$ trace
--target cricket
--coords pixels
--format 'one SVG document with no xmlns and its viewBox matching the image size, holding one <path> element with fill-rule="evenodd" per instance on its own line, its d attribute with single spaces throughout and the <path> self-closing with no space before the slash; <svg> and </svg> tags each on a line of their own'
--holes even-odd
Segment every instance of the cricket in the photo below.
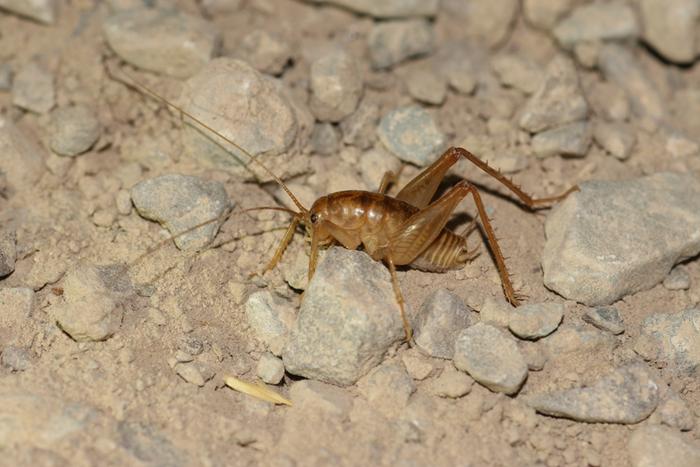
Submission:
<svg viewBox="0 0 700 467">
<path fill-rule="evenodd" d="M 411 180 L 394 197 L 388 194 L 389 187 L 397 181 L 398 175 L 390 170 L 384 174 L 377 191 L 350 190 L 335 192 L 319 197 L 309 208 L 305 207 L 283 181 L 275 173 L 239 144 L 221 134 L 177 105 L 169 101 L 122 70 L 128 81 L 122 82 L 157 100 L 210 133 L 219 137 L 241 153 L 265 172 L 281 187 L 296 207 L 297 211 L 280 206 L 251 208 L 243 211 L 270 209 L 289 213 L 292 219 L 272 257 L 260 273 L 265 273 L 278 265 L 297 230 L 302 226 L 312 242 L 308 265 L 308 282 L 312 280 L 318 261 L 319 250 L 335 244 L 351 250 L 363 249 L 373 260 L 382 262 L 388 267 L 396 300 L 399 305 L 406 341 L 412 340 L 412 328 L 406 313 L 404 300 L 397 274 L 397 266 L 404 266 L 428 272 L 440 273 L 463 268 L 478 252 L 478 247 L 471 249 L 467 246 L 467 236 L 471 232 L 473 224 L 459 234 L 445 227 L 458 204 L 470 195 L 476 207 L 477 215 L 497 267 L 505 299 L 514 306 L 518 306 L 523 299 L 514 288 L 506 263 L 506 257 L 502 251 L 478 189 L 475 185 L 466 180 L 461 180 L 436 198 L 436 194 L 449 169 L 459 161 L 465 159 L 505 186 L 529 210 L 546 207 L 563 199 L 579 188 L 575 185 L 557 196 L 536 198 L 525 192 L 509 178 L 466 149 L 452 146 Z M 178 234 L 182 235 L 219 219 L 212 219 Z"/>
</svg>

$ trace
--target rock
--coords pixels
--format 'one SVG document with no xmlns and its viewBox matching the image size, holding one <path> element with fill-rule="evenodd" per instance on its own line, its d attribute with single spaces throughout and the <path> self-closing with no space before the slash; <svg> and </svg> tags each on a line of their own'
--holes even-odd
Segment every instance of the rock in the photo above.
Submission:
<svg viewBox="0 0 700 467">
<path fill-rule="evenodd" d="M 35 62 L 29 62 L 21 68 L 14 77 L 12 91 L 12 100 L 13 104 L 24 109 L 40 114 L 44 114 L 50 111 L 55 104 L 55 99 L 54 78 L 53 74 Z"/>
<path fill-rule="evenodd" d="M 279 384 L 285 373 L 283 361 L 270 353 L 264 353 L 261 357 L 258 363 L 256 371 L 258 377 L 264 382 L 268 384 Z"/>
<path fill-rule="evenodd" d="M 694 0 L 638 0 L 638 5 L 644 27 L 643 40 L 667 60 L 681 64 L 693 62 L 698 53 L 696 37 L 698 21 L 700 17 L 700 3 Z"/>
<path fill-rule="evenodd" d="M 289 373 L 344 386 L 353 384 L 381 361 L 390 346 L 404 338 L 404 333 L 399 308 L 387 269 L 380 263 L 374 261 L 364 252 L 335 247 L 328 250 L 306 291 L 297 321 L 293 327 L 283 353 L 284 364 Z"/>
<path fill-rule="evenodd" d="M 256 337 L 265 344 L 274 355 L 281 355 L 289 332 L 295 321 L 295 313 L 292 305 L 281 300 L 272 295 L 270 291 L 260 291 L 250 295 L 245 305 L 246 317 Z"/>
<path fill-rule="evenodd" d="M 607 353 L 611 352 L 617 341 L 612 335 L 593 329 L 587 329 L 579 327 L 567 327 L 563 326 L 555 333 L 545 338 L 540 341 L 544 346 L 545 351 L 550 359 L 555 359 L 571 353 L 578 352 L 591 354 L 595 352 Z"/>
<path fill-rule="evenodd" d="M 380 2 L 369 0 L 312 0 L 313 3 L 324 4 L 331 4 L 346 8 L 361 14 L 365 14 L 377 18 L 396 18 L 426 16 L 433 16 L 437 14 L 439 0 L 384 0 Z"/>
<path fill-rule="evenodd" d="M 425 300 L 420 308 L 414 328 L 414 337 L 416 345 L 431 356 L 447 359 L 452 359 L 454 355 L 454 343 L 457 336 L 461 331 L 472 324 L 471 311 L 458 296 L 444 289 L 438 289 Z"/>
<path fill-rule="evenodd" d="M 535 63 L 522 56 L 512 53 L 499 55 L 492 60 L 491 64 L 502 84 L 507 87 L 511 87 L 519 90 L 526 94 L 532 94 L 538 90 L 544 78 L 544 74 L 542 68 Z"/>
<path fill-rule="evenodd" d="M 527 20 L 535 27 L 548 30 L 553 28 L 566 13 L 571 10 L 572 5 L 576 3 L 576 0 L 524 0 L 523 5 L 524 15 Z"/>
<path fill-rule="evenodd" d="M 641 365 L 632 365 L 620 368 L 598 380 L 589 386 L 541 394 L 531 394 L 525 400 L 527 404 L 539 412 L 548 415 L 586 422 L 593 422 L 631 424 L 637 423 L 647 418 L 654 410 L 658 403 L 658 387 L 648 373 L 645 367 Z"/>
<path fill-rule="evenodd" d="M 655 412 L 659 414 L 662 423 L 672 428 L 675 428 L 681 431 L 689 431 L 693 429 L 695 425 L 695 419 L 692 412 L 684 400 L 677 394 L 673 393 L 659 404 L 659 408 Z"/>
<path fill-rule="evenodd" d="M 594 181 L 581 184 L 579 192 L 574 193 L 552 210 L 545 224 L 546 241 L 543 257 L 544 282 L 547 287 L 565 297 L 592 306 L 609 304 L 626 295 L 650 288 L 662 281 L 675 263 L 700 253 L 700 213 L 697 209 L 697 201 L 700 196 L 700 181 L 690 174 L 659 173 L 646 177 L 623 181 Z"/>
<path fill-rule="evenodd" d="M 678 265 L 672 269 L 668 275 L 663 281 L 663 286 L 668 290 L 686 290 L 690 288 L 690 277 L 686 269 L 682 265 Z"/>
<path fill-rule="evenodd" d="M 210 126 L 213 130 L 237 144 L 251 155 L 276 155 L 291 149 L 299 130 L 299 122 L 294 108 L 278 83 L 260 73 L 244 62 L 228 58 L 219 58 L 212 61 L 199 73 L 187 81 L 180 99 L 182 108 L 199 120 Z M 199 161 L 213 167 L 231 170 L 249 162 L 247 156 L 228 143 L 208 133 L 202 135 L 195 123 L 184 126 L 183 142 L 189 155 Z M 249 168 L 256 169 L 254 164 Z"/>
<path fill-rule="evenodd" d="M 637 116 L 650 118 L 654 120 L 660 120 L 664 118 L 666 111 L 664 102 L 655 85 L 631 52 L 619 45 L 613 44 L 606 44 L 600 52 L 598 65 L 606 80 L 616 84 L 625 91 L 632 105 L 632 110 Z"/>
<path fill-rule="evenodd" d="M 383 364 L 372 371 L 358 382 L 358 388 L 372 406 L 389 417 L 393 417 L 399 414 L 408 403 L 409 397 L 414 393 L 416 389 L 412 379 L 408 374 L 403 364 L 399 361 L 392 361 Z"/>
<path fill-rule="evenodd" d="M 618 85 L 606 81 L 594 84 L 588 92 L 588 101 L 593 109 L 593 113 L 613 122 L 623 122 L 629 118 L 631 111 L 630 106 L 630 102 L 624 90 Z"/>
<path fill-rule="evenodd" d="M 0 0 L 0 8 L 25 17 L 47 24 L 53 24 L 56 18 L 57 4 L 55 0 L 34 0 L 30 1 L 22 0 Z"/>
<path fill-rule="evenodd" d="M 557 25 L 553 32 L 555 37 L 564 48 L 571 48 L 579 42 L 585 42 L 634 39 L 639 35 L 639 27 L 636 15 L 631 6 L 621 2 L 612 2 L 608 3 L 594 3 L 581 5 L 576 8 L 563 20 Z"/>
<path fill-rule="evenodd" d="M 379 107 L 367 99 L 363 99 L 354 113 L 345 118 L 340 124 L 340 128 L 343 136 L 342 139 L 345 144 L 355 146 L 363 150 L 370 148 L 373 144 L 376 138 L 376 126 L 379 119 Z"/>
<path fill-rule="evenodd" d="M 538 342 L 526 341 L 520 341 L 518 344 L 523 357 L 527 363 L 528 369 L 532 371 L 540 371 L 544 369 L 544 367 L 548 360 L 548 356 L 542 345 Z"/>
<path fill-rule="evenodd" d="M 415 380 L 422 381 L 432 374 L 435 368 L 432 359 L 421 354 L 416 348 L 405 351 L 401 355 L 401 359 L 404 364 L 409 375 Z"/>
<path fill-rule="evenodd" d="M 369 33 L 368 40 L 369 53 L 372 66 L 376 69 L 382 69 L 389 68 L 409 58 L 427 54 L 432 51 L 434 38 L 432 26 L 428 21 L 421 19 L 401 20 L 389 21 L 375 24 Z"/>
<path fill-rule="evenodd" d="M 672 132 L 667 138 L 665 148 L 672 157 L 686 157 L 694 155 L 698 152 L 700 145 L 696 142 L 682 134 L 677 132 Z"/>
<path fill-rule="evenodd" d="M 319 58 L 311 64 L 310 75 L 310 109 L 319 121 L 325 121 L 338 122 L 354 112 L 363 93 L 363 81 L 358 65 L 352 56 L 342 51 L 336 51 Z"/>
<path fill-rule="evenodd" d="M 519 121 L 521 128 L 531 132 L 538 132 L 581 120 L 587 117 L 589 108 L 580 86 L 578 74 L 574 62 L 565 56 L 557 55 L 551 61 L 545 71 L 544 77 L 535 93 L 529 99 L 522 110 Z"/>
<path fill-rule="evenodd" d="M 260 29 L 255 29 L 243 37 L 238 48 L 235 50 L 235 56 L 250 64 L 254 68 L 260 72 L 275 75 L 280 75 L 292 57 L 292 51 L 289 42 L 284 40 L 273 33 Z"/>
<path fill-rule="evenodd" d="M 501 299 L 494 299 L 487 297 L 480 310 L 480 321 L 487 324 L 498 326 L 503 328 L 507 328 L 512 314 L 516 312 L 513 306 Z"/>
<path fill-rule="evenodd" d="M 417 69 L 409 72 L 405 78 L 405 83 L 409 93 L 413 98 L 420 102 L 435 105 L 439 105 L 443 103 L 446 97 L 447 91 L 447 84 L 445 80 L 433 70 L 429 69 Z"/>
<path fill-rule="evenodd" d="M 213 58 L 221 39 L 213 26 L 202 18 L 171 9 L 136 8 L 115 12 L 104 21 L 103 30 L 106 39 L 111 48 L 124 60 L 139 68 L 179 78 L 186 78 L 198 73 Z"/>
<path fill-rule="evenodd" d="M 519 172 L 525 169 L 529 166 L 529 157 L 519 152 L 507 152 L 503 153 L 494 151 L 494 152 L 481 155 L 482 160 L 487 163 L 493 168 L 505 174 L 511 174 Z"/>
<path fill-rule="evenodd" d="M 430 113 L 417 106 L 400 107 L 390 112 L 381 119 L 378 130 L 379 139 L 389 151 L 401 159 L 419 166 L 424 166 L 434 161 L 441 151 L 445 149 L 446 137 L 439 129 Z"/>
<path fill-rule="evenodd" d="M 16 245 L 16 233 L 13 231 L 0 231 L 0 278 L 6 277 L 14 271 L 17 254 Z"/>
<path fill-rule="evenodd" d="M 540 303 L 523 305 L 515 309 L 510 315 L 508 326 L 511 331 L 517 336 L 523 339 L 536 339 L 550 334 L 555 331 L 563 319 L 564 311 L 564 305 L 560 303 Z"/>
<path fill-rule="evenodd" d="M 9 345 L 4 348 L 0 357 L 0 363 L 12 371 L 18 372 L 27 370 L 29 367 L 31 358 L 29 352 L 26 348 Z"/>
<path fill-rule="evenodd" d="M 453 2 L 453 7 L 449 9 L 450 4 L 444 1 L 443 8 L 450 17 L 458 18 L 462 27 L 460 32 L 466 36 L 468 42 L 476 42 L 490 48 L 495 48 L 500 45 L 507 39 L 519 9 L 519 0 L 471 0 L 467 2 Z"/>
<path fill-rule="evenodd" d="M 332 124 L 328 123 L 315 124 L 311 139 L 312 152 L 323 155 L 332 155 L 338 151 L 339 143 L 339 137 L 338 132 Z"/>
<path fill-rule="evenodd" d="M 131 196 L 129 191 L 124 189 L 120 189 L 117 193 L 115 197 L 115 206 L 117 211 L 120 215 L 127 216 L 131 213 L 132 209 Z"/>
<path fill-rule="evenodd" d="M 199 387 L 203 387 L 205 385 L 206 381 L 196 363 L 190 362 L 180 362 L 182 363 L 177 363 L 174 367 L 175 372 L 187 382 L 195 385 Z"/>
<path fill-rule="evenodd" d="M 495 327 L 483 323 L 479 323 L 460 332 L 455 343 L 454 363 L 457 368 L 466 372 L 479 383 L 494 391 L 509 394 L 515 394 L 520 388 L 528 375 L 528 367 L 514 340 L 507 334 Z"/>
<path fill-rule="evenodd" d="M 582 157 L 586 156 L 592 140 L 592 128 L 587 122 L 582 121 L 565 125 L 544 131 L 535 135 L 532 139 L 531 145 L 536 157 L 543 158 L 559 155 Z"/>
<path fill-rule="evenodd" d="M 105 340 L 112 336 L 120 327 L 124 312 L 123 305 L 124 299 L 130 295 L 132 289 L 123 267 L 117 266 L 96 266 L 86 263 L 79 263 L 66 274 L 63 284 L 63 301 L 56 302 L 50 307 L 51 313 L 60 328 L 76 341 L 80 342 Z"/>
<path fill-rule="evenodd" d="M 317 381 L 309 380 L 304 380 L 293 383 L 289 391 L 289 395 L 294 407 L 298 407 L 307 410 L 319 410 L 330 414 L 345 415 L 351 411 L 353 404 L 353 398 L 351 394 L 344 389 Z"/>
<path fill-rule="evenodd" d="M 447 67 L 446 76 L 450 87 L 459 93 L 466 95 L 470 95 L 476 90 L 477 84 L 477 79 L 473 70 L 466 66 L 456 65 L 451 65 Z"/>
<path fill-rule="evenodd" d="M 640 335 L 634 346 L 634 350 L 646 360 L 655 360 L 671 366 L 679 372 L 690 375 L 694 374 L 700 366 L 700 309 L 692 308 L 679 313 L 658 313 L 648 316 L 642 323 Z"/>
<path fill-rule="evenodd" d="M 596 142 L 609 153 L 619 160 L 626 160 L 630 155 L 637 141 L 635 133 L 627 124 L 619 123 L 597 122 L 594 127 L 593 137 Z"/>
<path fill-rule="evenodd" d="M 4 63 L 0 65 L 0 91 L 10 91 L 12 87 L 13 73 L 13 69 L 9 63 Z"/>
<path fill-rule="evenodd" d="M 582 317 L 583 321 L 587 322 L 599 329 L 610 332 L 615 335 L 622 334 L 625 330 L 624 323 L 616 307 L 608 306 L 588 309 Z"/>
<path fill-rule="evenodd" d="M 84 152 L 91 148 L 98 139 L 101 132 L 101 128 L 100 123 L 93 111 L 85 106 L 79 105 L 79 106 L 59 108 L 52 113 L 52 126 L 50 144 L 52 150 L 59 155 L 68 156 L 75 156 Z"/>
<path fill-rule="evenodd" d="M 439 397 L 443 397 L 456 399 L 470 393 L 473 385 L 474 381 L 471 377 L 463 372 L 456 369 L 452 365 L 447 365 L 439 377 L 432 381 L 429 386 L 429 391 Z"/>
<path fill-rule="evenodd" d="M 178 248 L 185 250 L 202 248 L 212 241 L 224 220 L 224 214 L 233 207 L 222 183 L 204 180 L 191 176 L 173 174 L 160 176 L 140 182 L 131 189 L 131 195 L 134 205 L 141 216 L 161 223 L 174 237 L 174 241 Z"/>
<path fill-rule="evenodd" d="M 634 431 L 630 437 L 627 448 L 632 467 L 646 467 L 667 465 L 677 467 L 694 467 L 700 464 L 700 445 L 696 442 L 688 441 L 675 430 L 656 425 L 645 425 Z"/>
</svg>

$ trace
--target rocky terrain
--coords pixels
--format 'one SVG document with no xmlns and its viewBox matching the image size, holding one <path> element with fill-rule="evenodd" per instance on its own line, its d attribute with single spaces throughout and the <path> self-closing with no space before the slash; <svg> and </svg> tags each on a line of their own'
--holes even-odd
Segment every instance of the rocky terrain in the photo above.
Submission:
<svg viewBox="0 0 700 467">
<path fill-rule="evenodd" d="M 700 58 L 700 4 L 695 0 L 105 0 L 0 0 L 0 465 L 272 465 L 397 465 L 700 466 Z M 514 193 L 467 161 L 459 162 L 444 181 L 440 194 L 463 178 L 477 185 L 518 292 L 528 298 L 517 308 L 506 303 L 494 257 L 480 226 L 470 232 L 467 243 L 480 252 L 464 269 L 438 274 L 402 267 L 398 273 L 415 339 L 407 343 L 388 269 L 363 252 L 331 247 L 323 252 L 313 280 L 307 284 L 309 245 L 300 228 L 277 268 L 262 274 L 289 224 L 289 214 L 273 210 L 241 211 L 258 206 L 297 208 L 274 178 L 279 177 L 306 208 L 324 194 L 347 189 L 376 190 L 386 170 L 400 173 L 393 194 L 450 146 L 467 147 L 535 197 L 554 196 L 577 184 L 580 189 L 552 208 L 529 210 Z M 278 405 L 227 387 L 232 378 L 265 386 L 281 396 Z M 460 232 L 478 216 L 471 197 L 460 204 L 449 226 Z"/>
</svg>

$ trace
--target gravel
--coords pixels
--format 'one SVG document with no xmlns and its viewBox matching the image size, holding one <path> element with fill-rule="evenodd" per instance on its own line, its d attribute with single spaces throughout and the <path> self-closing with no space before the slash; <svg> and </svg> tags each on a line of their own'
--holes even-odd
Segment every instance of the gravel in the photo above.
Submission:
<svg viewBox="0 0 700 467">
<path fill-rule="evenodd" d="M 662 56 L 669 61 L 681 64 L 691 63 L 698 56 L 698 47 L 696 38 L 698 21 L 700 17 L 700 3 L 694 0 L 639 0 L 637 4 L 644 27 L 643 40 Z"/>
<path fill-rule="evenodd" d="M 372 66 L 376 69 L 386 69 L 398 64 L 409 58 L 429 54 L 433 48 L 434 35 L 432 26 L 428 21 L 420 19 L 389 21 L 375 24 L 369 33 L 368 40 L 369 53 Z"/>
<path fill-rule="evenodd" d="M 632 467 L 643 467 L 667 465 L 677 467 L 694 467 L 700 464 L 700 444 L 696 441 L 688 440 L 673 429 L 656 425 L 645 425 L 636 429 L 629 438 L 627 451 Z"/>
<path fill-rule="evenodd" d="M 292 329 L 283 354 L 284 365 L 289 373 L 343 386 L 351 385 L 381 362 L 388 349 L 405 337 L 398 304 L 392 287 L 389 273 L 385 266 L 372 260 L 366 253 L 334 247 L 329 249 L 306 290 L 297 321 Z"/>
<path fill-rule="evenodd" d="M 617 369 L 588 386 L 542 394 L 527 395 L 525 402 L 539 412 L 548 415 L 567 418 L 578 421 L 629 424 L 635 424 L 647 418 L 654 410 L 658 403 L 658 387 L 648 373 L 647 369 L 642 365 L 631 365 Z"/>
<path fill-rule="evenodd" d="M 460 332 L 455 343 L 454 363 L 457 368 L 466 372 L 479 383 L 494 391 L 511 395 L 517 393 L 527 377 L 528 367 L 514 339 L 504 332 L 488 324 L 479 323 Z"/>
<path fill-rule="evenodd" d="M 269 291 L 261 291 L 251 294 L 248 298 L 245 305 L 246 318 L 255 336 L 266 345 L 269 350 L 275 355 L 281 355 L 289 332 L 295 321 L 295 312 L 292 305 L 276 297 Z"/>
<path fill-rule="evenodd" d="M 555 331 L 563 319 L 565 307 L 560 303 L 541 303 L 537 304 L 529 304 L 518 307 L 510 314 L 508 325 L 509 329 L 518 337 L 524 339 L 536 339 L 550 334 Z"/>
<path fill-rule="evenodd" d="M 100 136 L 101 132 L 101 125 L 94 112 L 86 106 L 78 105 L 79 106 L 57 108 L 51 115 L 52 125 L 52 129 L 49 143 L 52 150 L 59 155 L 66 156 L 76 156 L 90 149 Z"/>
<path fill-rule="evenodd" d="M 363 94 L 363 80 L 357 63 L 353 57 L 344 51 L 336 51 L 318 58 L 311 64 L 310 75 L 310 108 L 317 120 L 327 122 L 338 122 L 354 112 Z"/>
<path fill-rule="evenodd" d="M 633 40 L 637 38 L 640 32 L 640 27 L 638 23 L 636 14 L 631 6 L 620 2 L 611 2 L 609 3 L 595 3 L 582 5 L 576 8 L 563 20 L 557 25 L 553 32 L 555 37 L 564 48 L 571 48 L 579 42 L 585 42 L 619 40 Z"/>
<path fill-rule="evenodd" d="M 265 353 L 261 357 L 257 364 L 256 373 L 259 378 L 264 382 L 268 384 L 278 384 L 282 381 L 285 372 L 284 365 L 281 359 L 269 353 Z"/>
<path fill-rule="evenodd" d="M 588 309 L 583 316 L 582 319 L 599 329 L 610 332 L 615 335 L 621 334 L 625 332 L 625 328 L 624 323 L 616 307 L 612 306 L 607 306 Z"/>
<path fill-rule="evenodd" d="M 199 72 L 214 56 L 219 46 L 220 37 L 210 23 L 199 17 L 176 10 L 137 7 L 120 11 L 108 17 L 103 23 L 103 31 L 108 44 L 122 59 L 139 68 L 179 78 L 187 78 Z"/>
<path fill-rule="evenodd" d="M 438 11 L 439 0 L 384 0 L 379 2 L 372 0 L 311 0 L 315 3 L 337 5 L 359 13 L 369 15 L 376 18 L 396 18 L 409 17 L 434 16 Z"/>
<path fill-rule="evenodd" d="M 444 289 L 438 289 L 426 298 L 419 311 L 414 327 L 414 337 L 416 345 L 430 356 L 447 359 L 452 359 L 454 355 L 454 343 L 457 336 L 462 330 L 473 324 L 471 316 L 471 309 L 465 305 L 459 297 Z"/>
<path fill-rule="evenodd" d="M 417 106 L 409 106 L 396 109 L 383 116 L 379 125 L 378 132 L 379 139 L 388 150 L 402 160 L 420 166 L 424 166 L 434 161 L 446 145 L 446 137 L 440 130 L 429 112 Z"/>
<path fill-rule="evenodd" d="M 544 158 L 559 155 L 579 157 L 583 157 L 587 155 L 592 139 L 592 130 L 591 126 L 588 122 L 582 121 L 564 125 L 541 132 L 535 135 L 532 139 L 531 143 L 533 151 L 537 157 Z"/>
<path fill-rule="evenodd" d="M 135 207 L 142 217 L 159 222 L 174 236 L 174 241 L 178 248 L 185 250 L 203 248 L 214 239 L 219 228 L 224 221 L 224 214 L 233 207 L 221 182 L 207 181 L 191 176 L 172 174 L 141 181 L 131 189 L 131 196 Z M 208 223 L 197 228 L 203 223 Z"/>
<path fill-rule="evenodd" d="M 574 193 L 551 211 L 545 225 L 546 240 L 542 263 L 545 285 L 562 296 L 592 306 L 610 304 L 622 297 L 654 286 L 664 279 L 675 263 L 700 253 L 700 214 L 695 207 L 700 196 L 700 181 L 690 174 L 659 173 L 648 177 L 616 182 L 594 181 L 581 184 L 581 191 Z"/>
<path fill-rule="evenodd" d="M 645 359 L 661 362 L 672 367 L 678 372 L 689 375 L 694 375 L 700 367 L 700 309 L 693 308 L 677 313 L 655 313 L 645 319 L 642 324 L 640 334 L 633 349 Z"/>
<path fill-rule="evenodd" d="M 14 105 L 38 114 L 46 114 L 55 106 L 55 98 L 54 75 L 42 65 L 32 61 L 19 68 L 13 80 L 12 93 L 12 101 Z"/>
</svg>

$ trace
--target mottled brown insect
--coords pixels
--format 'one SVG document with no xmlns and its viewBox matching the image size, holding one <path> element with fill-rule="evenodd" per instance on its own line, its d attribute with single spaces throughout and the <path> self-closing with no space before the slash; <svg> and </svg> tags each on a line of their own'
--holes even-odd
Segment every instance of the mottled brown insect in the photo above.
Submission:
<svg viewBox="0 0 700 467">
<path fill-rule="evenodd" d="M 281 186 L 299 211 L 279 207 L 269 208 L 291 213 L 293 218 L 273 257 L 265 267 L 263 273 L 272 269 L 278 264 L 298 227 L 302 224 L 311 238 L 311 249 L 308 268 L 308 280 L 312 280 L 317 264 L 319 248 L 335 243 L 352 250 L 362 247 L 373 259 L 384 262 L 389 268 L 407 339 L 411 339 L 412 331 L 405 312 L 404 302 L 396 272 L 396 266 L 408 266 L 427 271 L 438 272 L 462 268 L 473 257 L 476 250 L 468 250 L 466 235 L 459 235 L 445 227 L 454 210 L 461 200 L 471 194 L 499 272 L 505 297 L 512 305 L 518 305 L 520 301 L 512 284 L 502 252 L 478 191 L 474 185 L 465 180 L 460 181 L 433 202 L 435 194 L 447 171 L 463 157 L 507 187 L 530 209 L 560 200 L 576 190 L 576 186 L 557 196 L 535 199 L 523 191 L 509 179 L 464 148 L 450 148 L 432 164 L 421 172 L 393 197 L 386 194 L 389 185 L 397 176 L 390 172 L 385 173 L 377 192 L 353 190 L 333 193 L 321 197 L 314 202 L 310 209 L 305 208 L 279 177 L 237 144 L 137 82 L 130 78 L 142 90 L 162 101 L 207 130 L 220 137 L 259 166 Z"/>
</svg>

